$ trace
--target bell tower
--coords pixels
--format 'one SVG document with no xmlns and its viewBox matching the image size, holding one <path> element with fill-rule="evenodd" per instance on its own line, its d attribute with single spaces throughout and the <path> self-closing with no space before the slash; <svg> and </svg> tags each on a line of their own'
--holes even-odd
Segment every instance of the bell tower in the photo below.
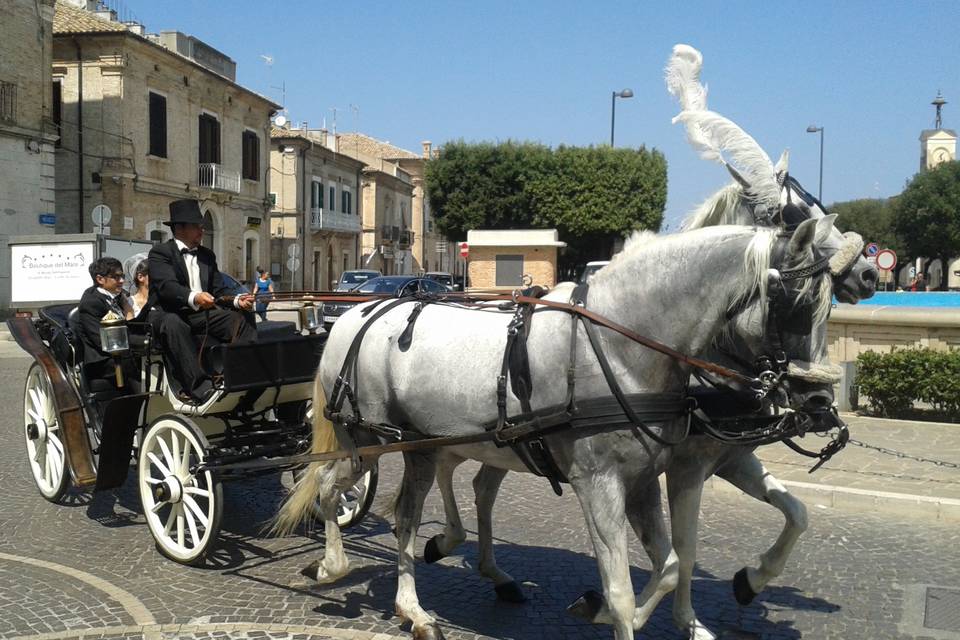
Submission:
<svg viewBox="0 0 960 640">
<path fill-rule="evenodd" d="M 936 98 L 931 103 L 936 110 L 934 129 L 923 130 L 920 137 L 921 145 L 921 155 L 920 170 L 924 171 L 932 169 L 944 162 L 956 160 L 957 135 L 955 131 L 942 128 L 942 108 L 947 102 L 938 91 Z"/>
</svg>

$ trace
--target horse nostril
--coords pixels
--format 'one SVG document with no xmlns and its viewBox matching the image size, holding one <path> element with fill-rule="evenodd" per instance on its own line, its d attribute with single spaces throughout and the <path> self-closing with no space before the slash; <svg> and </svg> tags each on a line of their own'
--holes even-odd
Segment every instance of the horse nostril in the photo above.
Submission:
<svg viewBox="0 0 960 640">
<path fill-rule="evenodd" d="M 805 407 L 809 410 L 823 410 L 831 407 L 833 403 L 833 398 L 831 394 L 821 392 L 817 392 L 807 396 L 805 403 Z"/>
<path fill-rule="evenodd" d="M 875 285 L 878 279 L 878 270 L 872 267 L 864 270 L 861 274 L 861 280 L 865 283 L 869 285 Z"/>
</svg>

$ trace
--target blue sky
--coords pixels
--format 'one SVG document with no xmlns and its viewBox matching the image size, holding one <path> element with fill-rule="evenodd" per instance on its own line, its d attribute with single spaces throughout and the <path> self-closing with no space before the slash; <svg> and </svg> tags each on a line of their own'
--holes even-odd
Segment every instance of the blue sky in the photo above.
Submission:
<svg viewBox="0 0 960 640">
<path fill-rule="evenodd" d="M 919 167 L 919 131 L 933 126 L 934 109 L 929 104 L 940 89 L 949 103 L 944 109 L 944 126 L 960 130 L 960 3 L 950 2 L 614 2 L 551 1 L 287 2 L 166 0 L 121 0 L 152 32 L 174 29 L 196 35 L 237 61 L 239 82 L 280 102 L 279 85 L 285 81 L 290 120 L 331 127 L 336 106 L 338 131 L 360 130 L 418 153 L 421 140 L 530 140 L 552 145 L 606 144 L 609 140 L 611 91 L 632 88 L 635 98 L 616 101 L 616 146 L 651 146 L 665 153 L 669 165 L 666 221 L 673 230 L 689 209 L 728 181 L 722 167 L 699 159 L 687 145 L 681 126 L 669 122 L 678 109 L 664 88 L 662 70 L 675 42 L 689 43 L 702 51 L 710 107 L 738 123 L 760 143 L 775 161 L 784 147 L 791 150 L 791 172 L 814 194 L 818 189 L 819 137 L 804 130 L 812 123 L 824 127 L 824 201 L 898 194 Z M 261 60 L 261 54 L 273 57 L 272 67 Z"/>
</svg>

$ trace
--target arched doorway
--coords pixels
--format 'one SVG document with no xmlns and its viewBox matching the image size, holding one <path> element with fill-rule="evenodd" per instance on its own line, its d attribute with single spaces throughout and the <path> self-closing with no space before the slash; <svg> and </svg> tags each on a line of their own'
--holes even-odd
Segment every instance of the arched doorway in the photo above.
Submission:
<svg viewBox="0 0 960 640">
<path fill-rule="evenodd" d="M 213 217 L 210 211 L 208 210 L 203 213 L 203 231 L 204 229 L 202 244 L 207 248 L 215 251 L 214 238 L 215 231 Z"/>
<path fill-rule="evenodd" d="M 148 222 L 144 228 L 144 237 L 156 244 L 163 242 L 171 238 L 172 234 L 170 228 L 162 223 L 164 222 L 159 219 L 155 219 Z"/>
<path fill-rule="evenodd" d="M 249 229 L 244 232 L 243 253 L 243 278 L 251 282 L 256 278 L 255 270 L 258 265 L 259 267 L 260 255 L 259 246 L 260 236 L 259 232 L 254 230 Z M 265 268 L 269 268 L 268 264 Z"/>
</svg>

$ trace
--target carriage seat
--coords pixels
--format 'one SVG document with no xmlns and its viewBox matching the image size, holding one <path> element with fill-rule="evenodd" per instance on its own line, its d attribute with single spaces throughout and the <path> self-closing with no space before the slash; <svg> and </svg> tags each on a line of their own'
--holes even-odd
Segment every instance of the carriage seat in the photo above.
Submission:
<svg viewBox="0 0 960 640">
<path fill-rule="evenodd" d="M 283 385 L 313 381 L 326 340 L 326 334 L 294 335 L 280 340 L 264 341 L 241 344 L 221 344 L 205 348 L 205 365 L 222 375 L 224 391 L 237 391 L 255 388 L 278 387 Z"/>
</svg>

